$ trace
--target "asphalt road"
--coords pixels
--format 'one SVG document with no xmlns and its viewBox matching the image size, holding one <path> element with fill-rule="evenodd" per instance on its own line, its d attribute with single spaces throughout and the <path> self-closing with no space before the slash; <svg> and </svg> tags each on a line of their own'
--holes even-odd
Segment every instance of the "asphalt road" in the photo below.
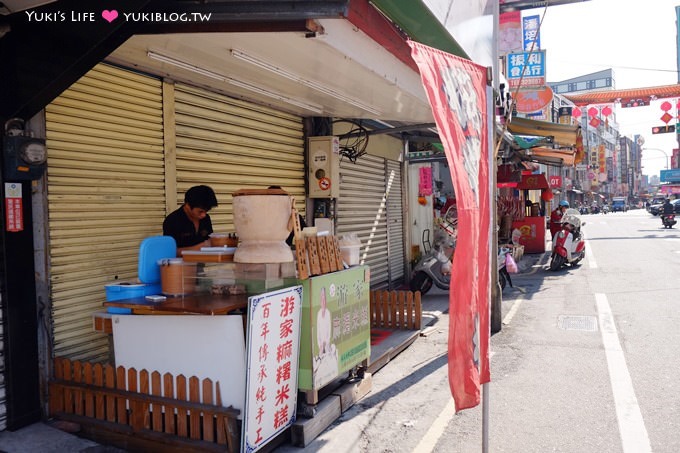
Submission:
<svg viewBox="0 0 680 453">
<path fill-rule="evenodd" d="M 489 452 L 656 453 L 680 451 L 680 363 L 679 302 L 680 278 L 680 229 L 663 230 L 659 218 L 640 210 L 584 216 L 588 253 L 581 266 L 550 273 L 545 264 L 526 274 L 513 276 L 514 288 L 505 288 L 503 305 L 504 329 L 491 338 L 491 381 L 488 396 L 488 448 Z M 445 314 L 427 333 L 376 374 L 372 391 L 305 449 L 285 448 L 280 451 L 349 452 L 482 452 L 482 406 L 455 413 L 447 382 L 446 361 L 448 319 Z"/>
</svg>

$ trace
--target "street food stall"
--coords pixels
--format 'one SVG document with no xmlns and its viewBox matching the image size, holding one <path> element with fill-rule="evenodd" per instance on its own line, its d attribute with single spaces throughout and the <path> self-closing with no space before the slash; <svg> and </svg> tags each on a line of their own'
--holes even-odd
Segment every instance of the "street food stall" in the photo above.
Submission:
<svg viewBox="0 0 680 453">
<path fill-rule="evenodd" d="M 545 251 L 546 220 L 545 215 L 541 214 L 540 200 L 541 192 L 550 189 L 547 181 L 545 175 L 541 173 L 537 174 L 523 174 L 520 182 L 517 186 L 517 189 L 523 191 L 526 211 L 523 219 L 512 221 L 512 231 L 517 230 L 520 232 L 519 239 L 519 244 L 524 246 L 524 253 L 541 253 Z"/>
<path fill-rule="evenodd" d="M 234 194 L 234 220 L 239 247 L 210 247 L 183 253 L 183 259 L 174 257 L 174 247 L 168 247 L 168 237 L 147 238 L 140 248 L 139 267 L 143 290 L 107 291 L 106 306 L 111 320 L 115 364 L 130 369 L 197 377 L 217 383 L 221 405 L 238 409 L 241 422 L 241 449 L 256 452 L 296 421 L 298 389 L 307 395 L 307 403 L 316 404 L 318 390 L 354 367 L 365 365 L 370 355 L 369 269 L 365 266 L 344 267 L 338 239 L 315 235 L 304 238 L 298 233 L 296 240 L 296 261 L 284 241 L 288 235 L 288 220 L 296 215 L 291 198 L 281 189 L 239 191 Z"/>
</svg>

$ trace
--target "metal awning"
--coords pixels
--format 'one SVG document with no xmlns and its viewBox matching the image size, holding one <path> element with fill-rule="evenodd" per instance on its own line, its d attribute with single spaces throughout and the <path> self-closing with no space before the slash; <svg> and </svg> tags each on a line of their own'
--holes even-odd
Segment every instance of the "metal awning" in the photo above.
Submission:
<svg viewBox="0 0 680 453">
<path fill-rule="evenodd" d="M 575 161 L 575 151 L 573 150 L 554 149 L 537 147 L 526 151 L 530 159 L 542 163 L 549 165 L 555 165 L 560 166 L 564 165 L 569 166 L 573 166 Z"/>
<path fill-rule="evenodd" d="M 580 126 L 576 125 L 575 126 L 539 121 L 518 117 L 513 117 L 511 121 L 507 126 L 508 130 L 514 134 L 521 135 L 547 137 L 552 137 L 555 144 L 567 147 L 575 147 L 577 143 L 577 139 L 580 133 Z"/>
</svg>

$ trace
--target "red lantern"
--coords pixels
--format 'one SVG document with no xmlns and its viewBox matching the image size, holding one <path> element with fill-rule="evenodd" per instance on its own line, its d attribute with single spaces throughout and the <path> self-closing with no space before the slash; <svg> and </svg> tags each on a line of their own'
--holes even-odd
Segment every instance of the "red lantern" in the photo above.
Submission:
<svg viewBox="0 0 680 453">
<path fill-rule="evenodd" d="M 541 199 L 546 202 L 547 202 L 552 200 L 554 196 L 553 192 L 550 190 L 543 190 L 541 194 Z"/>
</svg>

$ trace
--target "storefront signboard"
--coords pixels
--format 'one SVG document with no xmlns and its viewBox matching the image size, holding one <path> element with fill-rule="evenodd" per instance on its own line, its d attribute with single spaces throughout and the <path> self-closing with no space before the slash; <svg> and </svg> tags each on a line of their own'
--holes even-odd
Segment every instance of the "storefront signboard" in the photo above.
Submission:
<svg viewBox="0 0 680 453">
<path fill-rule="evenodd" d="M 671 169 L 669 170 L 660 170 L 660 182 L 664 183 L 667 182 L 680 182 L 680 169 Z"/>
<path fill-rule="evenodd" d="M 301 390 L 317 390 L 370 357 L 370 281 L 369 268 L 365 266 L 355 266 L 345 270 L 318 276 L 301 281 L 304 287 L 302 334 L 300 350 L 300 372 L 298 386 Z"/>
<path fill-rule="evenodd" d="M 538 50 L 541 48 L 540 39 L 540 15 L 533 15 L 522 18 L 523 42 L 523 50 L 527 51 Z"/>
<path fill-rule="evenodd" d="M 540 89 L 546 86 L 546 54 L 544 50 L 539 51 L 514 53 L 507 55 L 507 70 L 505 75 L 508 81 L 511 91 L 517 88 L 526 89 Z"/>
<path fill-rule="evenodd" d="M 301 320 L 302 288 L 300 285 L 251 297 L 248 304 L 247 363 L 246 396 L 241 451 L 247 453 L 251 453 L 259 450 L 278 434 L 292 425 L 296 417 L 298 363 Z"/>
</svg>

